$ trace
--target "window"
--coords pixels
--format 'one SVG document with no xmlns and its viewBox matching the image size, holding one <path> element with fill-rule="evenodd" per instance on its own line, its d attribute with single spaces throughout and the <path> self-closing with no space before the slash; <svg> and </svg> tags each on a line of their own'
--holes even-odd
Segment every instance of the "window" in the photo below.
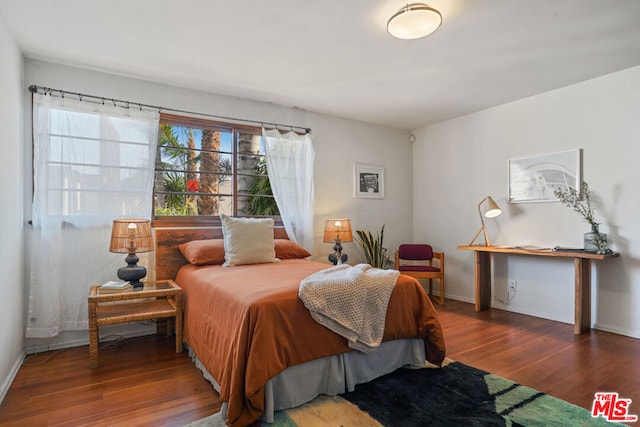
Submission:
<svg viewBox="0 0 640 427">
<path fill-rule="evenodd" d="M 279 212 L 271 191 L 260 128 L 171 115 L 162 114 L 160 119 L 159 140 L 156 157 L 154 188 L 154 213 L 156 221 L 185 221 L 216 222 L 220 214 L 239 216 L 278 216 Z"/>
<path fill-rule="evenodd" d="M 34 107 L 34 208 L 37 212 L 34 219 L 45 217 L 77 224 L 81 221 L 93 221 L 97 218 L 111 218 L 121 216 L 148 215 L 151 207 L 147 196 L 151 191 L 151 170 L 149 166 L 154 154 L 158 124 L 157 112 L 154 119 L 146 117 L 150 114 L 118 108 L 109 108 L 71 99 L 60 99 L 45 95 L 38 99 Z"/>
</svg>

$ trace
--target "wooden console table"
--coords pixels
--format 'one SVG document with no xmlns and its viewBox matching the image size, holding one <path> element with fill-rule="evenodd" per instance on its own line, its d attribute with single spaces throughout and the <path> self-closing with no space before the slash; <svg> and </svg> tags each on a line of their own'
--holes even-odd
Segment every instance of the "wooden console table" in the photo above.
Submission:
<svg viewBox="0 0 640 427">
<path fill-rule="evenodd" d="M 458 250 L 473 250 L 475 254 L 475 311 L 482 311 L 490 308 L 491 302 L 491 253 L 499 253 L 515 255 L 525 255 L 549 257 L 570 258 L 574 260 L 575 270 L 575 283 L 574 334 L 581 334 L 590 330 L 591 324 L 591 260 L 601 260 L 619 256 L 619 253 L 599 254 L 590 252 L 563 250 L 554 251 L 549 249 L 533 250 L 519 248 L 471 245 L 459 245 Z"/>
</svg>

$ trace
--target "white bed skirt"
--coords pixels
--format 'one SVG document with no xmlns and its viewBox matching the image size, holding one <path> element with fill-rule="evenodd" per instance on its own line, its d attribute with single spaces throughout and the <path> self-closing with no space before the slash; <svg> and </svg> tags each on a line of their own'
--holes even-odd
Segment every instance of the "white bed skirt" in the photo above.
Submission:
<svg viewBox="0 0 640 427">
<path fill-rule="evenodd" d="M 260 419 L 271 424 L 274 420 L 274 412 L 299 406 L 312 400 L 320 394 L 335 395 L 354 390 L 355 386 L 394 371 L 401 367 L 424 368 L 426 361 L 424 343 L 423 339 L 401 339 L 382 343 L 376 351 L 369 353 L 355 351 L 319 359 L 289 367 L 268 382 L 265 391 L 265 409 Z M 202 371 L 205 378 L 211 382 L 216 391 L 220 390 L 219 385 L 197 358 L 190 347 L 189 353 L 198 368 Z M 222 417 L 226 420 L 226 402 L 222 403 Z"/>
</svg>

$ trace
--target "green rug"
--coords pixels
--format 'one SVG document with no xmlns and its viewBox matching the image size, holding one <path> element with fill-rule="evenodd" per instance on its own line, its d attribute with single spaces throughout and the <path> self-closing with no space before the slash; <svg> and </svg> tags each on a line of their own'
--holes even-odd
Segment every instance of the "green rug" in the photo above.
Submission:
<svg viewBox="0 0 640 427">
<path fill-rule="evenodd" d="M 355 391 L 338 396 L 320 396 L 313 401 L 300 407 L 276 413 L 274 424 L 256 423 L 254 427 L 286 427 L 417 426 L 560 426 L 604 426 L 621 425 L 608 422 L 602 418 L 592 418 L 589 411 L 561 400 L 502 378 L 457 362 L 453 362 L 440 369 L 401 369 L 365 384 L 357 385 Z M 194 423 L 191 427 L 222 426 L 221 420 L 214 415 Z"/>
</svg>

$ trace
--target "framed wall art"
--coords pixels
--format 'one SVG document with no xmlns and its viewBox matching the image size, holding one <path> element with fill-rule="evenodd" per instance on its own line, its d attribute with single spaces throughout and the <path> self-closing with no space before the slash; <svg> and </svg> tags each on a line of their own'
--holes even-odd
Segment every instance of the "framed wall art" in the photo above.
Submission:
<svg viewBox="0 0 640 427">
<path fill-rule="evenodd" d="M 378 165 L 363 163 L 356 163 L 354 167 L 354 197 L 359 198 L 373 198 L 380 199 L 384 198 L 384 168 L 382 165 Z"/>
<path fill-rule="evenodd" d="M 508 201 L 512 203 L 533 202 L 553 202 L 558 200 L 554 194 L 555 189 L 566 190 L 571 187 L 579 191 L 582 178 L 581 167 L 582 149 L 514 159 L 509 160 L 509 196 Z"/>
</svg>

